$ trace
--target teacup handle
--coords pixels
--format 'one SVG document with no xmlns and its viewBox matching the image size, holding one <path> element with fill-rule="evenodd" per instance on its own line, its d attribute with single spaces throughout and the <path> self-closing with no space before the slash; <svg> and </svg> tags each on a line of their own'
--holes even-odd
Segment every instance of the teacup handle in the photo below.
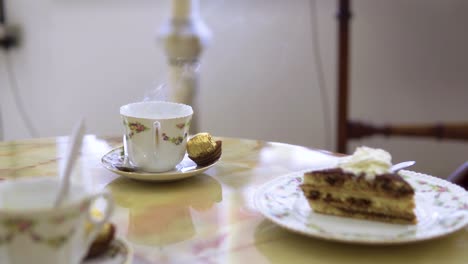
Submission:
<svg viewBox="0 0 468 264">
<path fill-rule="evenodd" d="M 91 212 L 91 208 L 90 207 L 87 213 L 87 218 L 90 223 L 91 223 L 92 227 L 91 231 L 88 234 L 86 238 L 86 244 L 88 249 L 91 244 L 95 238 L 101 230 L 103 226 L 110 218 L 114 209 L 114 203 L 111 195 L 107 192 L 103 192 L 95 195 L 91 200 L 91 204 L 92 206 L 93 202 L 100 198 L 104 199 L 106 204 L 105 209 L 103 213 L 103 217 L 99 219 L 94 218 Z"/>
<path fill-rule="evenodd" d="M 155 121 L 152 128 L 153 130 L 153 146 L 155 158 L 157 158 L 159 146 L 160 136 L 159 136 L 161 128 L 161 124 L 159 121 Z"/>
</svg>

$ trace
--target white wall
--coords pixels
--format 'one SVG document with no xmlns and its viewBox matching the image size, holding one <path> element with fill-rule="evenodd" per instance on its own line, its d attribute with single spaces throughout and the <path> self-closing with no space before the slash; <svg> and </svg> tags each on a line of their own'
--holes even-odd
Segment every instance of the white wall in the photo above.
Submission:
<svg viewBox="0 0 468 264">
<path fill-rule="evenodd" d="M 216 135 L 264 139 L 321 148 L 334 149 L 334 121 L 324 127 L 323 103 L 334 118 L 336 75 L 336 1 L 317 0 L 315 12 L 311 12 L 311 0 L 284 1 L 278 0 L 201 0 L 203 17 L 214 33 L 214 40 L 203 56 L 201 86 L 198 94 L 201 129 Z M 165 81 L 165 59 L 161 48 L 156 44 L 155 33 L 169 12 L 169 1 L 145 0 L 6 0 L 11 22 L 23 26 L 24 44 L 10 54 L 17 75 L 21 97 L 41 137 L 68 134 L 76 119 L 82 115 L 86 117 L 89 133 L 104 135 L 121 134 L 118 107 L 128 102 L 141 100 L 144 94 Z M 468 41 L 464 26 L 468 24 L 468 2 L 463 0 L 442 1 L 438 0 L 355 0 L 352 41 L 351 117 L 382 123 L 391 122 L 423 122 L 467 120 L 468 106 L 465 102 L 468 97 L 468 55 L 465 51 Z M 395 160 L 414 159 L 419 163 L 414 169 L 444 177 L 468 158 L 467 143 L 442 143 L 431 140 L 388 139 L 376 138 L 353 143 L 351 147 L 361 144 L 385 148 L 394 154 Z M 0 56 L 0 105 L 3 117 L 5 140 L 30 137 L 14 105 L 5 73 L 5 58 Z M 325 103 L 319 89 L 316 65 L 314 61 L 312 27 L 314 13 L 318 15 L 319 38 L 328 98 Z"/>
</svg>

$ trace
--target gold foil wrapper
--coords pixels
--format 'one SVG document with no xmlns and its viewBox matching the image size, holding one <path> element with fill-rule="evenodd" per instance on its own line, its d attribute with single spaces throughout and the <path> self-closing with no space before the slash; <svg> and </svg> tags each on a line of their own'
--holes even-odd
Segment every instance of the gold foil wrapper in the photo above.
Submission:
<svg viewBox="0 0 468 264">
<path fill-rule="evenodd" d="M 193 136 L 187 143 L 187 151 L 189 156 L 192 157 L 198 157 L 206 153 L 208 153 L 213 152 L 216 148 L 216 141 L 212 139 L 211 135 L 210 134 L 205 132 L 206 133 L 199 133 Z"/>
</svg>

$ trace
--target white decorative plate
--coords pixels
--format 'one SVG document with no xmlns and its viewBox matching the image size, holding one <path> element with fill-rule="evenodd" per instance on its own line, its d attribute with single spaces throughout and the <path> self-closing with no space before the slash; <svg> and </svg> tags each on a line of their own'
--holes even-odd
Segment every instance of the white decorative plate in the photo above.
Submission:
<svg viewBox="0 0 468 264">
<path fill-rule="evenodd" d="M 274 179 L 262 186 L 255 194 L 254 201 L 257 208 L 265 217 L 277 224 L 291 231 L 306 235 L 331 240 L 367 244 L 393 244 L 413 242 L 435 238 L 452 233 L 468 225 L 468 193 L 463 188 L 440 179 L 424 174 L 403 170 L 399 174 L 415 188 L 415 198 L 416 206 L 415 211 L 418 221 L 417 225 L 408 225 L 392 224 L 333 216 L 315 213 L 310 207 L 299 186 L 302 182 L 304 171 L 297 172 Z"/>
<path fill-rule="evenodd" d="M 118 238 L 113 240 L 108 249 L 100 255 L 83 261 L 82 264 L 132 264 L 132 257 L 133 253 L 131 248 L 125 240 Z"/>
<path fill-rule="evenodd" d="M 157 173 L 138 171 L 130 171 L 123 169 L 124 165 L 124 156 L 123 147 L 119 147 L 112 150 L 103 156 L 101 160 L 102 165 L 107 169 L 119 175 L 127 177 L 132 179 L 144 181 L 173 181 L 183 179 L 194 176 L 200 174 L 204 172 L 216 164 L 218 160 L 209 165 L 205 166 L 199 166 L 185 155 L 184 159 L 171 171 Z"/>
</svg>

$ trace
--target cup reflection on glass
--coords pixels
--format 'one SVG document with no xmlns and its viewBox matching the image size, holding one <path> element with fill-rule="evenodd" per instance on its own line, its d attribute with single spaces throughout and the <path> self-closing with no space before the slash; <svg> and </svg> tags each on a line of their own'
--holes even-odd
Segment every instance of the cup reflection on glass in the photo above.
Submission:
<svg viewBox="0 0 468 264">
<path fill-rule="evenodd" d="M 193 112 L 192 106 L 177 103 L 156 101 L 150 102 L 143 102 L 128 104 L 121 107 L 120 112 L 123 121 L 124 131 L 124 148 L 130 164 L 146 172 L 159 172 L 170 171 L 183 160 L 186 152 L 187 137 Z"/>
<path fill-rule="evenodd" d="M 200 218 L 202 213 L 209 215 L 215 213 L 214 205 L 222 200 L 222 189 L 220 183 L 213 178 L 207 175 L 201 175 L 179 181 L 163 184 L 149 184 L 124 178 L 119 178 L 110 183 L 107 188 L 112 192 L 117 206 L 129 209 L 128 220 L 128 239 L 133 243 L 142 245 L 163 247 L 163 246 L 184 241 L 195 235 L 196 229 L 192 219 L 192 211 L 198 212 Z"/>
<path fill-rule="evenodd" d="M 33 178 L 0 182 L 0 263 L 5 264 L 36 263 L 45 263 L 52 264 L 67 263 L 76 264 L 80 263 L 88 251 L 89 247 L 104 224 L 109 218 L 113 209 L 113 202 L 111 197 L 107 192 L 93 193 L 88 192 L 83 186 L 71 184 L 68 197 L 58 209 L 53 206 L 60 184 L 59 178 L 49 178 Z M 91 206 L 99 199 L 104 199 L 106 204 L 102 218 L 96 219 L 91 214 Z"/>
</svg>

